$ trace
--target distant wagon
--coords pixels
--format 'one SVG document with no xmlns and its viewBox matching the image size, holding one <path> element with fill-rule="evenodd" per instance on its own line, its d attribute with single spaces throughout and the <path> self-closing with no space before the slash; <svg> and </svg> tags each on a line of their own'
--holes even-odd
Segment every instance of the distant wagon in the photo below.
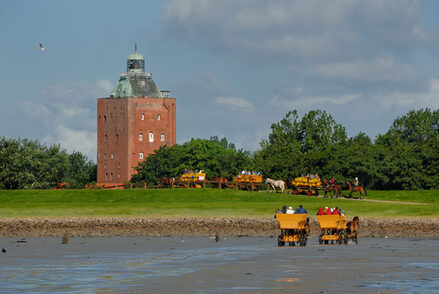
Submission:
<svg viewBox="0 0 439 294">
<path fill-rule="evenodd" d="M 278 246 L 284 246 L 287 241 L 290 246 L 295 246 L 296 243 L 302 246 L 306 246 L 307 241 L 310 232 L 307 214 L 291 214 L 277 213 L 276 218 L 279 224 L 281 231 L 280 235 L 278 237 Z"/>
<path fill-rule="evenodd" d="M 236 183 L 236 187 L 242 190 L 257 190 L 258 188 L 258 184 L 262 184 L 262 174 L 239 174 L 238 176 L 234 177 L 234 182 Z"/>
<path fill-rule="evenodd" d="M 304 193 L 309 196 L 315 195 L 317 196 L 322 185 L 320 178 L 315 178 L 311 179 L 307 177 L 298 177 L 290 181 L 291 187 L 294 195 L 295 194 L 296 195 L 300 193 Z"/>
<path fill-rule="evenodd" d="M 179 177 L 179 183 L 180 187 L 186 187 L 199 188 L 203 186 L 205 181 L 206 181 L 206 173 L 202 172 L 191 172 L 185 173 Z"/>
</svg>

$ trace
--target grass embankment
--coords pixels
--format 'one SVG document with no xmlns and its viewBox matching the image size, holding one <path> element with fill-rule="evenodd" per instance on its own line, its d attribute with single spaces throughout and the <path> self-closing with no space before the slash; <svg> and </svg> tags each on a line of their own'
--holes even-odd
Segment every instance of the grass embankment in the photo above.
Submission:
<svg viewBox="0 0 439 294">
<path fill-rule="evenodd" d="M 309 214 L 315 215 L 318 207 L 331 206 L 338 206 L 343 208 L 349 215 L 395 217 L 439 217 L 439 191 L 368 191 L 368 199 L 429 203 L 424 205 L 364 201 L 345 199 L 333 199 L 302 196 L 295 196 L 277 193 L 239 191 L 235 190 L 201 189 L 175 189 L 141 190 L 133 189 L 131 190 L 62 190 L 0 191 L 0 217 L 30 217 L 39 216 L 43 217 L 70 216 L 179 216 L 228 217 L 272 217 L 276 208 L 280 208 L 284 205 L 296 207 L 301 204 L 307 209 Z"/>
</svg>

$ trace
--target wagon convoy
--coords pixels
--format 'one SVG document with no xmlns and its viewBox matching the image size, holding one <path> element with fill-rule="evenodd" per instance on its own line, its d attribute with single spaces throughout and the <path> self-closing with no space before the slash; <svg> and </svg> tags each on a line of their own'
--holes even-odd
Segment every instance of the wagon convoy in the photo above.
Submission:
<svg viewBox="0 0 439 294">
<path fill-rule="evenodd" d="M 351 240 L 358 244 L 358 227 L 359 219 L 356 215 L 351 222 L 347 222 L 347 218 L 345 214 L 336 214 L 332 215 L 317 215 L 317 219 L 320 227 L 319 244 L 323 244 L 328 245 L 330 240 L 332 245 L 335 242 L 339 244 L 348 244 L 348 241 Z M 296 213 L 294 214 L 282 213 L 276 212 L 275 217 L 279 224 L 280 234 L 277 240 L 278 246 L 283 246 L 288 242 L 290 247 L 295 245 L 306 246 L 310 232 L 309 219 L 306 213 Z"/>
</svg>

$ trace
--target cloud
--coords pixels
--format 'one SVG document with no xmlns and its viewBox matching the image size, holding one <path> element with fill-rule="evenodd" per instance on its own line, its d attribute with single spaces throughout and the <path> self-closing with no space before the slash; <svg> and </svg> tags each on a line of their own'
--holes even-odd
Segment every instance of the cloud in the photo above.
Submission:
<svg viewBox="0 0 439 294">
<path fill-rule="evenodd" d="M 97 83 L 97 85 L 107 92 L 108 92 L 108 96 L 107 94 L 108 97 L 110 93 L 113 89 L 113 86 L 111 82 L 109 80 L 103 79 L 104 80 L 99 80 Z"/>
<path fill-rule="evenodd" d="M 96 131 L 79 130 L 71 129 L 65 126 L 58 126 L 53 137 L 55 141 L 61 144 L 69 152 L 79 151 L 87 155 L 89 159 L 95 161 L 96 159 L 96 152 L 97 138 Z"/>
<path fill-rule="evenodd" d="M 247 100 L 243 98 L 235 97 L 218 97 L 215 99 L 215 103 L 219 105 L 222 105 L 234 110 L 239 110 L 248 112 L 252 112 L 254 108 L 253 104 L 251 103 Z"/>
<path fill-rule="evenodd" d="M 385 93 L 383 93 L 375 98 L 373 98 L 374 103 L 380 105 L 384 107 L 389 108 L 396 106 L 408 108 L 413 109 L 425 108 L 439 109 L 439 79 L 430 79 L 427 91 L 413 92 L 404 92 L 396 91 Z"/>
<path fill-rule="evenodd" d="M 166 27 L 166 34 L 192 43 L 199 44 L 218 51 L 227 51 L 235 53 L 245 58 L 262 58 L 266 61 L 289 58 L 291 62 L 323 62 L 335 62 L 348 59 L 352 61 L 359 59 L 367 59 L 377 55 L 381 49 L 393 53 L 408 50 L 419 44 L 427 45 L 433 43 L 433 37 L 419 25 L 420 2 L 407 0 L 395 1 L 387 1 L 373 0 L 369 1 L 349 0 L 319 1 L 315 0 L 301 1 L 282 0 L 278 1 L 250 0 L 237 1 L 229 0 L 169 0 L 163 8 L 161 18 Z"/>
<path fill-rule="evenodd" d="M 393 56 L 386 56 L 384 57 L 377 57 L 371 60 L 362 60 L 351 62 L 342 62 L 322 64 L 310 68 L 307 74 L 328 79 L 366 83 L 379 82 L 408 82 L 416 79 L 417 73 L 413 70 L 411 65 L 398 63 Z"/>
<path fill-rule="evenodd" d="M 361 94 L 347 94 L 339 96 L 331 97 L 322 96 L 306 97 L 301 97 L 297 99 L 288 99 L 282 98 L 278 95 L 276 95 L 269 101 L 274 105 L 290 109 L 300 109 L 312 107 L 319 108 L 324 107 L 322 106 L 330 104 L 341 105 L 346 104 L 352 101 L 361 97 Z"/>
</svg>

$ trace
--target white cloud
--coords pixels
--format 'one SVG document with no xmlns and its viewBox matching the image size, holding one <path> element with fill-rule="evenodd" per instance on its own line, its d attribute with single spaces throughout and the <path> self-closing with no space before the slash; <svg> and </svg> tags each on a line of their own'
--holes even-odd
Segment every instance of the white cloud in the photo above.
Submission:
<svg viewBox="0 0 439 294">
<path fill-rule="evenodd" d="M 109 80 L 103 79 L 104 80 L 99 80 L 97 83 L 97 85 L 107 92 L 108 92 L 107 96 L 109 96 L 110 92 L 113 90 L 113 86 L 111 82 Z"/>
<path fill-rule="evenodd" d="M 373 98 L 374 103 L 381 105 L 384 107 L 389 108 L 394 106 L 398 106 L 413 109 L 417 109 L 426 107 L 434 109 L 439 109 L 439 79 L 433 79 L 429 81 L 429 87 L 427 91 L 421 92 L 412 92 L 412 93 L 396 91 L 388 93 L 384 93 Z"/>
<path fill-rule="evenodd" d="M 76 130 L 63 126 L 58 126 L 56 129 L 55 138 L 56 142 L 60 143 L 62 147 L 66 148 L 70 153 L 74 151 L 78 151 L 86 155 L 91 160 L 96 161 L 96 152 L 97 138 L 96 131 Z"/>
<path fill-rule="evenodd" d="M 273 105 L 284 107 L 290 109 L 301 109 L 311 107 L 315 107 L 320 108 L 325 105 L 331 104 L 340 105 L 346 104 L 360 97 L 360 94 L 347 94 L 344 95 L 333 97 L 318 96 L 310 97 L 301 97 L 297 99 L 283 99 L 277 95 L 273 97 L 270 101 Z"/>
<path fill-rule="evenodd" d="M 252 112 L 254 108 L 253 104 L 247 100 L 243 98 L 235 97 L 218 97 L 215 99 L 215 103 L 219 105 L 223 105 L 226 106 L 231 109 L 244 111 L 248 112 Z"/>
</svg>

